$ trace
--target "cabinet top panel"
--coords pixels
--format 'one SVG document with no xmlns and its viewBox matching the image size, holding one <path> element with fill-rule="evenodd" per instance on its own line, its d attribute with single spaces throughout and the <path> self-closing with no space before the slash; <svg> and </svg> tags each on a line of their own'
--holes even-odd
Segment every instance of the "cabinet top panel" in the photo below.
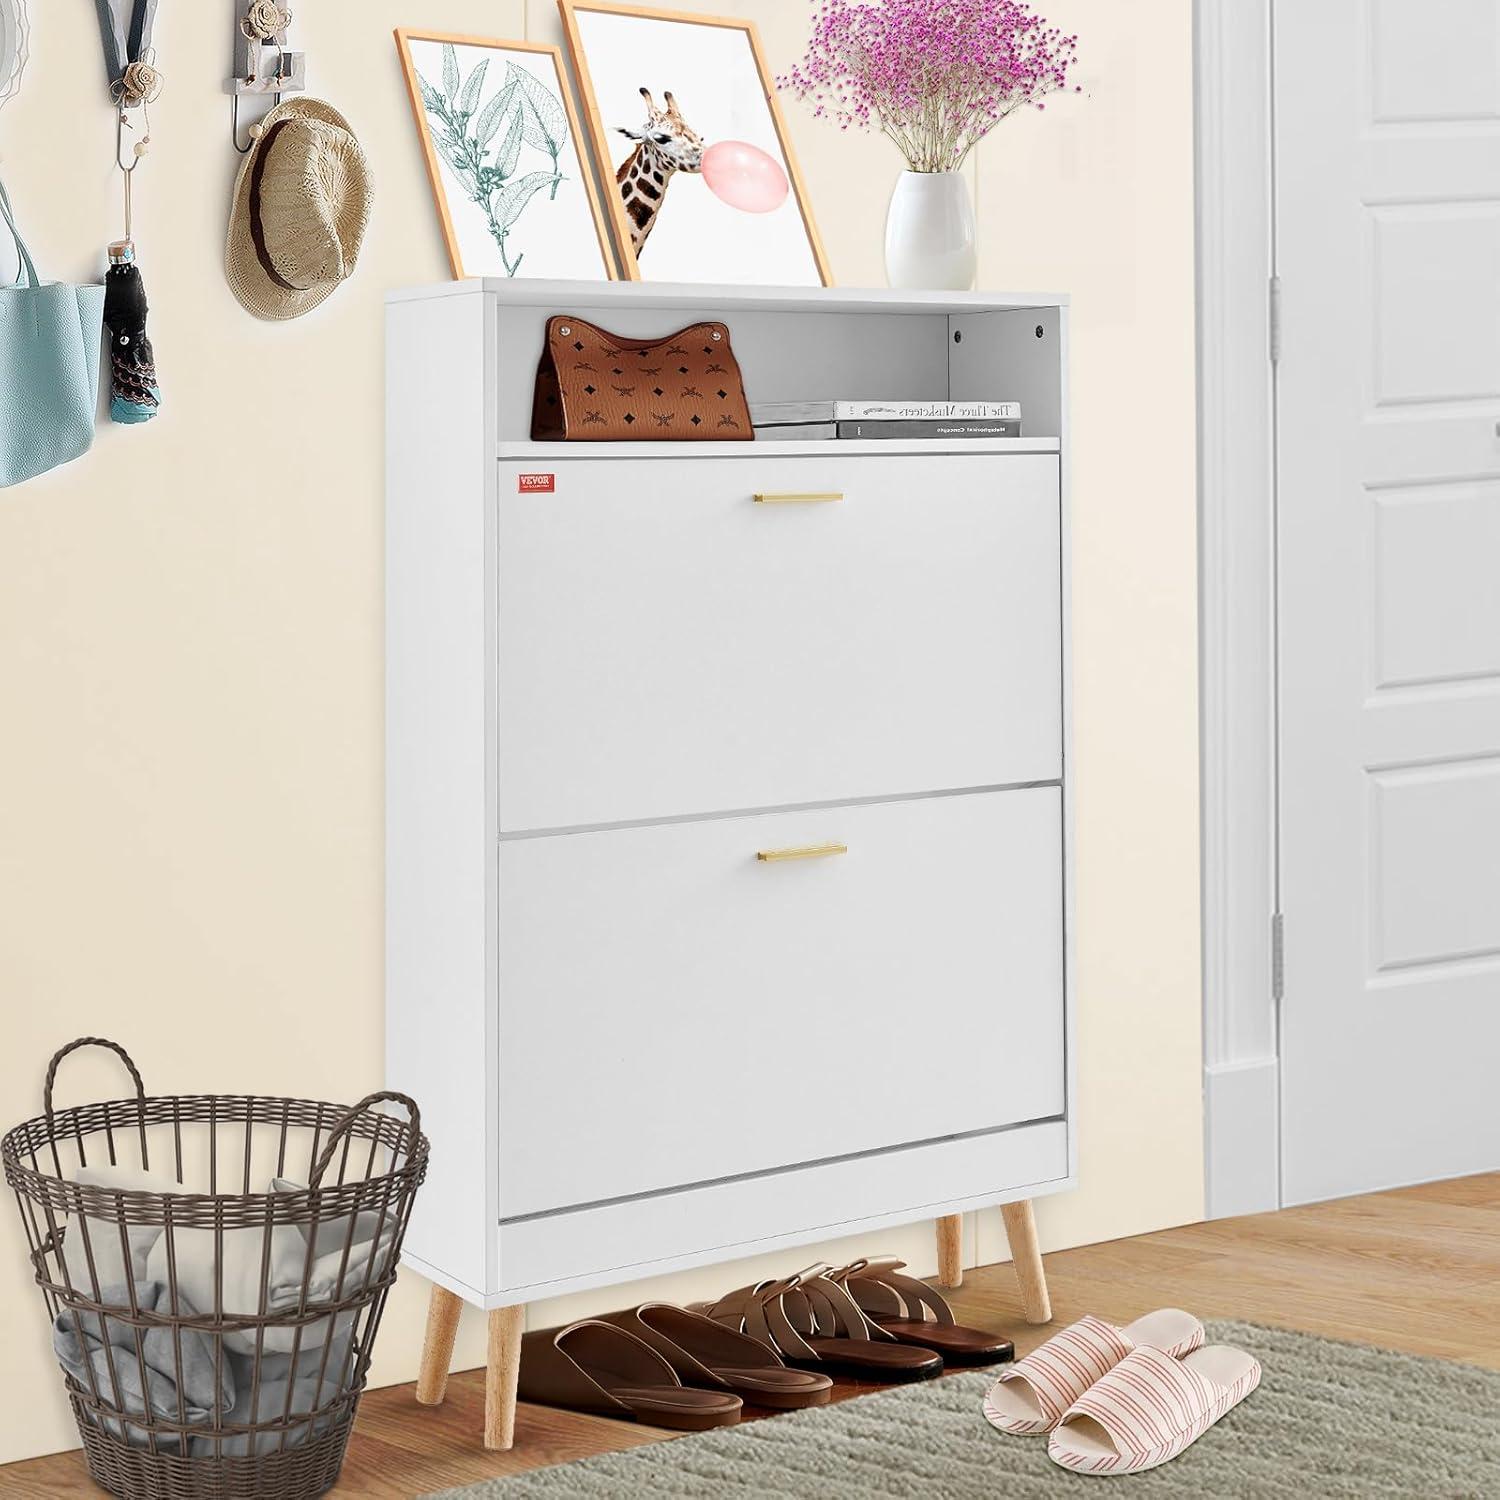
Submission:
<svg viewBox="0 0 1500 1500">
<path fill-rule="evenodd" d="M 968 313 L 996 310 L 1066 307 L 1069 296 L 1055 293 L 918 291 L 851 288 L 721 286 L 709 283 L 684 284 L 484 278 L 387 291 L 387 303 L 427 300 L 460 295 L 489 295 L 507 306 L 548 308 L 590 306 L 664 310 L 679 306 L 698 310 L 708 303 L 743 310 L 934 314 L 945 309 Z"/>
</svg>

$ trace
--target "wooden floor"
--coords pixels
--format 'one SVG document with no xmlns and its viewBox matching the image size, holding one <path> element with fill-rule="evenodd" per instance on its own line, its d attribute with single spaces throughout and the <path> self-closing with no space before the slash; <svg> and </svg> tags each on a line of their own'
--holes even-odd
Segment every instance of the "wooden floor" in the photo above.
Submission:
<svg viewBox="0 0 1500 1500">
<path fill-rule="evenodd" d="M 1206 1317 L 1240 1318 L 1500 1368 L 1500 1173 L 1241 1219 L 1213 1222 L 1055 1254 L 1046 1259 L 1055 1317 L 1050 1329 L 1032 1329 L 1021 1323 L 1012 1270 L 1006 1265 L 970 1273 L 953 1300 L 962 1321 L 1005 1330 L 1023 1354 L 1053 1330 L 1089 1310 L 1119 1323 L 1162 1305 L 1182 1305 Z M 453 1377 L 444 1408 L 417 1408 L 409 1385 L 372 1392 L 364 1401 L 337 1495 L 401 1500 L 489 1476 L 669 1439 L 670 1435 L 630 1424 L 525 1406 L 519 1412 L 516 1450 L 507 1454 L 486 1453 L 481 1446 L 483 1375 L 474 1372 Z M 10 1499 L 96 1495 L 77 1453 L 0 1467 L 0 1494 Z M 861 1387 L 846 1382 L 836 1394 L 859 1395 Z"/>
</svg>

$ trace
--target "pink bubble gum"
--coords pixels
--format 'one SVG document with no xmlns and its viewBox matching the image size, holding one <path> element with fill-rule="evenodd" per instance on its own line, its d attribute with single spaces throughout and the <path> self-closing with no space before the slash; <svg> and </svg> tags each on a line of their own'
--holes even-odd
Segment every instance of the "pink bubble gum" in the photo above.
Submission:
<svg viewBox="0 0 1500 1500">
<path fill-rule="evenodd" d="M 789 191 L 788 179 L 780 163 L 766 152 L 746 142 L 720 141 L 710 146 L 703 154 L 702 175 L 709 189 L 729 206 L 751 214 L 772 212 L 785 201 Z"/>
</svg>

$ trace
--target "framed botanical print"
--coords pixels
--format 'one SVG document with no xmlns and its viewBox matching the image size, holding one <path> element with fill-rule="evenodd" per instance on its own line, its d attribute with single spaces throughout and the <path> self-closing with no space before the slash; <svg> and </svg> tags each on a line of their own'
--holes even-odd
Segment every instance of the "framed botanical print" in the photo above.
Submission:
<svg viewBox="0 0 1500 1500">
<path fill-rule="evenodd" d="M 564 75 L 560 49 L 550 46 L 399 28 L 395 34 L 454 277 L 486 276 L 567 279 L 613 279 L 615 272 L 602 215 Z"/>
<path fill-rule="evenodd" d="M 620 262 L 629 279 L 740 284 L 828 285 L 831 279 L 754 23 L 637 7 L 600 0 L 557 0 L 593 143 Z"/>
</svg>

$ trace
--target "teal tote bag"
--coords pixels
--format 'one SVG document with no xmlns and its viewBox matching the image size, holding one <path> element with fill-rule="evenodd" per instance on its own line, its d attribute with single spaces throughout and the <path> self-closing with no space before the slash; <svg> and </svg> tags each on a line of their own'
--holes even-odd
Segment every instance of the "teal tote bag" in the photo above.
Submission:
<svg viewBox="0 0 1500 1500">
<path fill-rule="evenodd" d="M 0 214 L 15 240 L 21 263 L 14 286 L 0 286 L 0 488 L 20 483 L 86 453 L 93 441 L 100 372 L 104 285 L 43 284 L 17 228 L 8 196 L 0 183 Z"/>
</svg>

